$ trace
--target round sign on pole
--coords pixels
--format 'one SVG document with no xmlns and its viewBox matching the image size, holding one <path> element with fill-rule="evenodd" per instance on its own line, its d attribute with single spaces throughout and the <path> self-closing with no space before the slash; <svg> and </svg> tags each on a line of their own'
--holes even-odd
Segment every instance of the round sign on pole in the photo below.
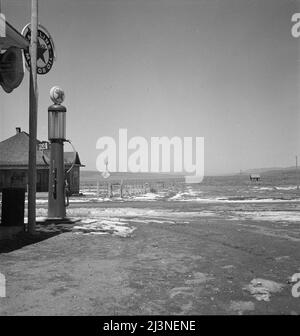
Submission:
<svg viewBox="0 0 300 336">
<path fill-rule="evenodd" d="M 55 49 L 53 41 L 49 33 L 43 26 L 39 25 L 37 35 L 38 39 L 37 50 L 37 74 L 42 75 L 47 74 L 51 69 L 55 60 Z M 22 29 L 22 34 L 29 42 L 31 39 L 31 33 L 30 24 L 28 24 Z M 27 69 L 30 70 L 31 59 L 30 50 L 24 50 L 25 64 Z"/>
</svg>

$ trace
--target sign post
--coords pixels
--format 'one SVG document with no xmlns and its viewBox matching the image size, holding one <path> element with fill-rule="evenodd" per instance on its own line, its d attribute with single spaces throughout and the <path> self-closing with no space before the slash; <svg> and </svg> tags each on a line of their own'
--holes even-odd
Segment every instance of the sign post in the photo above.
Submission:
<svg viewBox="0 0 300 336">
<path fill-rule="evenodd" d="M 36 170 L 37 132 L 37 113 L 38 99 L 37 76 L 37 40 L 38 18 L 38 0 L 31 0 L 31 38 L 30 55 L 31 61 L 30 68 L 29 111 L 29 152 L 28 175 L 28 233 L 35 233 L 36 221 L 36 188 L 37 174 Z"/>
<path fill-rule="evenodd" d="M 22 34 L 30 43 L 30 48 L 24 50 L 25 64 L 30 73 L 29 114 L 29 151 L 28 174 L 28 229 L 29 233 L 35 233 L 36 215 L 36 183 L 37 179 L 36 164 L 37 140 L 37 121 L 38 99 L 37 74 L 42 75 L 47 74 L 52 68 L 55 58 L 55 52 L 53 40 L 48 32 L 45 28 L 38 24 L 38 0 L 31 0 L 31 23 L 27 24 L 22 30 Z"/>
</svg>

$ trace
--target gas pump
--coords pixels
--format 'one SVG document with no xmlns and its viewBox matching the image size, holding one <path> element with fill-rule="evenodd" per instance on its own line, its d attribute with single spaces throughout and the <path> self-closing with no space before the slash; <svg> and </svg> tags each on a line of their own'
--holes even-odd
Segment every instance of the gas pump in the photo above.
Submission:
<svg viewBox="0 0 300 336">
<path fill-rule="evenodd" d="M 66 140 L 66 107 L 60 104 L 64 101 L 65 93 L 60 87 L 53 87 L 50 91 L 50 97 L 54 104 L 48 108 L 48 138 L 51 144 L 50 153 L 49 185 L 48 200 L 48 219 L 62 219 L 66 217 L 65 187 L 64 157 L 64 152 L 63 147 Z"/>
<path fill-rule="evenodd" d="M 64 183 L 65 189 L 64 188 L 65 201 L 65 205 L 66 207 L 69 206 L 69 202 L 70 190 L 68 180 L 68 175 L 72 170 L 76 162 L 77 151 L 71 141 L 72 140 L 66 139 L 65 142 L 68 142 L 71 146 L 73 150 L 74 154 L 74 159 L 71 166 L 65 173 Z M 42 158 L 45 164 L 49 166 L 50 166 L 50 159 L 48 155 L 47 154 L 48 147 L 47 145 L 45 149 L 45 143 L 41 143 L 43 144 L 40 144 L 40 149 L 42 152 Z"/>
</svg>

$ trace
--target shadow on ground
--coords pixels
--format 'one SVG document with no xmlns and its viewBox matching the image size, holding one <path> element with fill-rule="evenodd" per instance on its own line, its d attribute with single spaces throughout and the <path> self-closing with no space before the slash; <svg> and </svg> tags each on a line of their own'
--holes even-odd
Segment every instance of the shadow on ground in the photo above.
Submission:
<svg viewBox="0 0 300 336">
<path fill-rule="evenodd" d="M 30 234 L 26 232 L 22 232 L 10 239 L 4 239 L 0 241 L 0 253 L 8 253 L 21 248 L 25 246 L 37 243 L 55 236 L 59 234 L 61 234 L 61 232 L 38 232 L 34 234 Z"/>
</svg>

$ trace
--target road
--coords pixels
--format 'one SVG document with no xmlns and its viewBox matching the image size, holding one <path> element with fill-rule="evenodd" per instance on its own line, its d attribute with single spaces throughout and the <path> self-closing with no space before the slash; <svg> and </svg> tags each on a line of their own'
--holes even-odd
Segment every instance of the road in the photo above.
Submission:
<svg viewBox="0 0 300 336">
<path fill-rule="evenodd" d="M 248 220 L 240 221 L 211 216 L 199 217 L 194 214 L 187 222 L 182 218 L 174 223 L 154 221 L 146 222 L 129 219 L 136 229 L 128 236 L 124 237 L 112 234 L 98 235 L 65 232 L 48 239 L 8 253 L 0 254 L 0 271 L 6 276 L 7 290 L 7 298 L 0 298 L 0 315 L 146 315 L 159 314 L 163 315 L 240 314 L 300 314 L 300 298 L 293 297 L 292 290 L 295 283 L 291 281 L 292 275 L 300 271 L 300 250 L 299 227 L 297 222 L 284 225 L 273 222 Z"/>
</svg>

